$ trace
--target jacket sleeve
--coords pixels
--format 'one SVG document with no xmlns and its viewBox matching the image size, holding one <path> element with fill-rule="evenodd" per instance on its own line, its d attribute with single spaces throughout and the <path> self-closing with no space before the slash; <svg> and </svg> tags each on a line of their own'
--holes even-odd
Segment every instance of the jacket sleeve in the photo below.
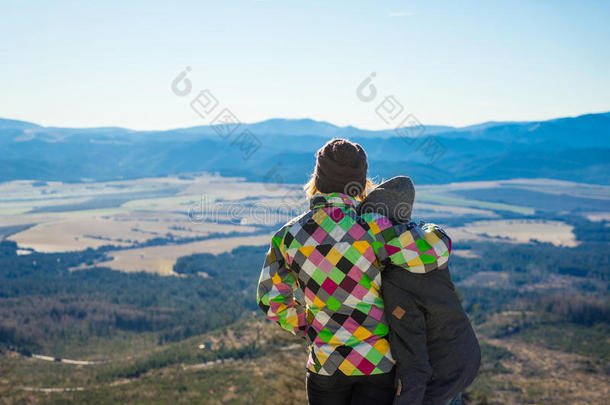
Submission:
<svg viewBox="0 0 610 405">
<path fill-rule="evenodd" d="M 394 224 L 386 217 L 377 213 L 365 213 L 361 217 L 366 224 L 369 233 L 374 240 L 373 248 L 378 259 L 382 264 L 391 264 L 407 269 L 414 273 L 426 273 L 444 265 L 448 262 L 451 249 L 451 240 L 441 228 L 434 224 L 421 224 L 417 226 L 413 223 L 407 224 Z"/>
<path fill-rule="evenodd" d="M 259 306 L 269 319 L 276 322 L 283 328 L 300 337 L 305 337 L 307 327 L 305 307 L 295 299 L 294 292 L 297 287 L 296 275 L 287 267 L 281 247 L 283 242 L 283 236 L 286 231 L 282 228 L 272 239 L 259 279 L 257 293 L 257 301 Z"/>
<path fill-rule="evenodd" d="M 425 317 L 423 310 L 419 308 L 414 300 L 403 290 L 391 283 L 384 281 L 383 290 L 384 301 L 386 306 L 386 312 L 390 326 L 390 347 L 397 366 L 397 376 L 400 382 L 401 392 L 397 395 L 395 405 L 420 405 L 423 401 L 428 381 L 432 376 L 433 370 L 429 362 L 427 347 Z"/>
</svg>

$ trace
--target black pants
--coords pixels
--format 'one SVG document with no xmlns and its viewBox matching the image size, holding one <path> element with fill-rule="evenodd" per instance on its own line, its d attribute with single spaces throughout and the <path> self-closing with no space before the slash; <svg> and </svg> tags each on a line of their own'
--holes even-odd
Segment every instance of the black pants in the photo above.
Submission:
<svg viewBox="0 0 610 405">
<path fill-rule="evenodd" d="M 339 372 L 332 376 L 326 376 L 308 372 L 306 381 L 308 404 L 311 405 L 392 405 L 395 395 L 394 380 L 395 372 L 365 376 L 347 376 Z"/>
</svg>

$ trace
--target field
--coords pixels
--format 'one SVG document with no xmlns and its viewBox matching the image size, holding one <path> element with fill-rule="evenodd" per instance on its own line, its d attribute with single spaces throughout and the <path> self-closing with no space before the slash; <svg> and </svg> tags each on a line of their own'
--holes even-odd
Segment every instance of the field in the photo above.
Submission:
<svg viewBox="0 0 610 405">
<path fill-rule="evenodd" d="M 112 259 L 102 263 L 103 266 L 124 271 L 144 271 L 157 273 L 163 275 L 175 275 L 173 268 L 178 258 L 199 253 L 211 253 L 216 254 L 226 252 L 231 250 L 237 246 L 258 246 L 267 244 L 269 239 L 268 235 L 260 234 L 252 236 L 226 237 L 176 245 L 170 245 L 140 248 L 112 252 L 107 255 Z"/>
<path fill-rule="evenodd" d="M 471 240 L 485 240 L 502 239 L 517 243 L 526 243 L 531 240 L 535 240 L 539 242 L 547 242 L 559 246 L 567 246 L 572 247 L 577 245 L 573 231 L 573 226 L 560 221 L 529 219 L 513 219 L 509 220 L 474 221 L 461 227 L 451 228 L 447 228 L 455 242 Z"/>
<path fill-rule="evenodd" d="M 50 253 L 75 251 L 111 246 L 118 250 L 108 254 L 106 266 L 125 271 L 147 271 L 170 275 L 176 258 L 194 253 L 218 253 L 242 245 L 263 244 L 269 233 L 268 225 L 290 219 L 285 209 L 286 201 L 293 201 L 289 188 L 282 188 L 205 175 L 188 176 L 96 183 L 72 183 L 17 181 L 0 184 L 0 228 L 5 230 L 4 238 L 17 242 L 23 254 L 33 251 Z M 293 209 L 300 207 L 298 203 L 287 208 Z"/>
<path fill-rule="evenodd" d="M 223 237 L 250 236 L 254 234 L 269 235 L 272 228 L 301 213 L 307 205 L 297 185 L 281 186 L 201 174 L 94 183 L 77 183 L 14 181 L 0 184 L 0 230 L 5 229 L 3 237 L 16 242 L 23 251 L 62 252 L 99 248 L 108 245 L 129 250 L 142 248 L 153 239 L 159 244 L 175 245 Z M 527 242 L 531 239 L 572 247 L 575 243 L 572 228 L 565 220 L 576 214 L 599 220 L 610 215 L 610 187 L 553 180 L 517 180 L 456 183 L 445 185 L 419 187 L 413 216 L 415 220 L 423 220 L 443 224 L 456 241 L 475 240 Z M 220 252 L 212 241 L 181 248 L 174 255 L 159 247 L 146 247 L 145 251 L 113 253 L 109 265 L 113 268 L 128 271 L 139 269 L 167 274 L 167 269 L 183 252 Z M 137 262 L 138 255 L 168 258 L 161 265 L 158 260 Z"/>
<path fill-rule="evenodd" d="M 33 251 L 50 253 L 108 248 L 103 265 L 121 271 L 142 271 L 170 275 L 178 257 L 198 253 L 217 253 L 230 250 L 239 245 L 264 245 L 272 230 L 304 210 L 307 204 L 297 185 L 278 186 L 204 174 L 193 174 L 170 177 L 93 183 L 77 183 L 14 181 L 0 184 L 0 230 L 4 230 L 3 238 L 17 242 L 21 255 Z M 413 219 L 442 224 L 455 242 L 478 241 L 526 243 L 532 240 L 566 246 L 576 246 L 573 227 L 564 220 L 575 214 L 602 221 L 609 214 L 610 187 L 553 180 L 514 180 L 456 183 L 444 185 L 418 187 Z M 463 255 L 477 255 L 465 249 L 457 253 Z M 84 269 L 93 265 L 83 265 L 75 268 Z"/>
</svg>

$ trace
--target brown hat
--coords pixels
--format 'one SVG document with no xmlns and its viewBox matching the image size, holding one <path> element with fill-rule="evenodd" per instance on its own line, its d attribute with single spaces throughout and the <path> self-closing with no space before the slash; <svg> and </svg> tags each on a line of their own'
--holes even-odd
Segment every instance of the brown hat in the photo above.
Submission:
<svg viewBox="0 0 610 405">
<path fill-rule="evenodd" d="M 353 196 L 358 196 L 365 190 L 366 182 L 366 176 L 368 167 L 366 154 L 364 150 L 361 146 L 346 139 L 335 138 L 328 142 L 316 152 L 316 156 L 317 160 L 314 175 L 314 182 L 316 189 L 323 193 L 340 192 Z"/>
</svg>

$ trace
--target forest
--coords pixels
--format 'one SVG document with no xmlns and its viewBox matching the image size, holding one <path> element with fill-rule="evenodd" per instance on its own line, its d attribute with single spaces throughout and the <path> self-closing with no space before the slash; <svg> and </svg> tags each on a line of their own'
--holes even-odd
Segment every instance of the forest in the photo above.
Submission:
<svg viewBox="0 0 610 405">
<path fill-rule="evenodd" d="M 101 258 L 106 248 L 66 253 L 16 255 L 16 243 L 4 240 L 0 245 L 0 344 L 25 353 L 42 351 L 51 340 L 86 340 L 89 336 L 110 337 L 117 331 L 134 332 L 155 332 L 159 344 L 182 339 L 228 325 L 243 317 L 251 317 L 257 310 L 255 299 L 256 282 L 267 247 L 239 247 L 230 252 L 217 255 L 200 254 L 179 258 L 174 269 L 181 277 L 171 277 L 145 273 L 125 273 L 101 267 L 75 271 L 69 269 L 82 263 L 93 263 Z M 586 236 L 603 234 L 605 223 L 587 223 L 576 229 L 591 228 L 580 234 L 581 244 L 573 249 L 535 242 L 524 244 L 470 242 L 459 247 L 477 252 L 478 258 L 453 257 L 451 264 L 452 277 L 463 299 L 463 305 L 476 322 L 482 322 L 494 313 L 510 309 L 536 312 L 548 322 L 569 322 L 588 326 L 608 322 L 610 312 L 607 297 L 610 287 L 610 257 L 608 253 L 608 242 L 597 237 L 587 240 Z M 476 276 L 480 273 L 504 274 L 507 280 L 499 288 L 488 285 L 477 285 Z M 564 284 L 551 283 L 558 279 L 564 280 Z"/>
<path fill-rule="evenodd" d="M 290 386 L 300 395 L 300 355 L 286 359 L 279 347 L 294 345 L 289 335 L 264 320 L 256 305 L 256 284 L 267 246 L 240 247 L 223 254 L 197 254 L 180 258 L 174 266 L 175 276 L 162 276 L 145 272 L 129 273 L 98 267 L 85 270 L 70 270 L 81 263 L 97 264 L 110 247 L 65 253 L 35 253 L 18 256 L 16 243 L 7 240 L 0 242 L 0 356 L 42 354 L 59 357 L 76 355 L 94 359 L 112 353 L 113 362 L 75 375 L 91 387 L 112 383 L 117 380 L 132 381 L 163 387 L 165 395 L 174 395 L 179 383 L 201 391 L 202 381 L 193 376 L 158 374 L 163 370 L 208 362 L 235 361 L 265 362 L 278 356 L 288 363 L 278 366 L 281 373 L 291 372 Z M 576 247 L 560 247 L 545 243 L 472 242 L 460 244 L 459 249 L 474 251 L 475 257 L 452 256 L 450 269 L 456 288 L 482 342 L 483 365 L 478 378 L 466 396 L 473 403 L 486 403 L 498 388 L 497 379 L 507 372 L 505 365 L 516 358 L 511 351 L 493 341 L 521 342 L 590 358 L 581 366 L 585 372 L 610 374 L 610 304 L 607 298 L 610 287 L 609 243 L 603 236 L 606 223 L 581 221 L 576 232 L 581 243 Z M 36 367 L 43 379 L 53 384 L 65 384 L 76 369 L 66 376 L 49 374 Z M 78 394 L 95 402 L 115 391 L 93 387 L 88 393 Z M 212 394 L 214 384 L 222 383 L 220 376 L 229 365 L 208 375 L 217 376 L 205 383 Z M 253 386 L 245 389 L 255 403 L 268 395 Z M 232 375 L 249 385 L 259 377 L 235 371 Z M 214 340 L 206 350 L 195 350 L 202 338 Z M 260 328 L 267 324 L 274 335 L 261 335 Z M 117 355 L 128 358 L 117 362 Z M 237 333 L 247 336 L 230 338 Z"/>
<path fill-rule="evenodd" d="M 15 242 L 3 241 L 0 245 L 0 344 L 25 353 L 42 351 L 53 340 L 86 341 L 90 336 L 111 337 L 116 331 L 141 332 L 153 332 L 157 334 L 159 344 L 182 339 L 230 324 L 245 316 L 250 316 L 257 307 L 254 297 L 259 268 L 254 264 L 262 261 L 267 248 L 242 247 L 221 256 L 197 255 L 194 259 L 182 258 L 176 267 L 185 277 L 169 277 L 146 273 L 125 273 L 105 268 L 73 271 L 68 269 L 81 263 L 90 263 L 102 256 L 102 252 L 91 249 L 80 252 L 65 253 L 17 255 Z M 208 271 L 210 279 L 186 272 L 189 267 L 198 266 L 199 271 Z"/>
</svg>

